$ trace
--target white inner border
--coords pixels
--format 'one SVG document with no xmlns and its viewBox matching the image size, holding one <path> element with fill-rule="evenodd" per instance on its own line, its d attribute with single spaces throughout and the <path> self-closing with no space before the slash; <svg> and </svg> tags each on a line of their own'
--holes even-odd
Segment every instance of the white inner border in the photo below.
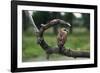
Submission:
<svg viewBox="0 0 100 73">
<path fill-rule="evenodd" d="M 18 51 L 17 58 L 18 62 L 17 60 L 18 63 L 16 64 L 18 64 L 18 68 L 33 67 L 49 66 L 53 66 L 64 65 L 71 65 L 86 64 L 93 64 L 94 62 L 94 10 L 92 9 L 86 9 L 72 8 L 65 8 L 51 7 L 46 7 L 40 6 L 42 7 L 38 6 L 27 6 L 19 5 L 17 10 L 18 12 L 17 11 L 18 17 L 17 22 L 18 22 L 17 26 L 18 25 L 17 31 L 18 29 L 17 33 L 18 35 L 17 36 L 18 42 L 17 40 L 18 47 L 17 45 L 18 49 L 17 47 Z M 63 12 L 75 12 L 86 13 L 90 13 L 90 59 L 82 60 L 70 60 L 56 61 L 52 61 L 38 62 L 24 62 L 23 64 L 22 59 L 22 10 L 29 10 L 44 11 L 48 11 Z"/>
</svg>

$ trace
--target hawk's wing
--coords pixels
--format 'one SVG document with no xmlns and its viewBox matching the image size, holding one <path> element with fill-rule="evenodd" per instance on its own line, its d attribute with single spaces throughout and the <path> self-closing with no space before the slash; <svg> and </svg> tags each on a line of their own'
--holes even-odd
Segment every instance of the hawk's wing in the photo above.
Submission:
<svg viewBox="0 0 100 73">
<path fill-rule="evenodd" d="M 57 41 L 58 45 L 64 45 L 66 41 L 67 35 L 67 33 L 60 31 L 59 32 L 57 37 Z"/>
</svg>

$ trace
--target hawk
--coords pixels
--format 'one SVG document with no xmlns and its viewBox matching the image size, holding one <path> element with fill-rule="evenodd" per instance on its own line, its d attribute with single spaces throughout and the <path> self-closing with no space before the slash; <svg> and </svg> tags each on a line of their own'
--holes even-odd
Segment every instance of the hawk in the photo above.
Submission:
<svg viewBox="0 0 100 73">
<path fill-rule="evenodd" d="M 59 48 L 59 52 L 61 52 L 63 48 L 63 47 L 67 40 L 68 30 L 65 28 L 61 28 L 58 32 L 57 40 L 57 44 Z"/>
</svg>

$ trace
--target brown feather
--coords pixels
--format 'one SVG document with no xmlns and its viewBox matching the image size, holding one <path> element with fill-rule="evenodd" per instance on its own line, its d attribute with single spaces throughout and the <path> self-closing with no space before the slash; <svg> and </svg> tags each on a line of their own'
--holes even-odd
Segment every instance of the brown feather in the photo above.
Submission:
<svg viewBox="0 0 100 73">
<path fill-rule="evenodd" d="M 57 40 L 58 46 L 63 46 L 65 43 L 67 39 L 67 32 L 62 29 L 64 28 L 60 29 L 58 33 Z"/>
</svg>

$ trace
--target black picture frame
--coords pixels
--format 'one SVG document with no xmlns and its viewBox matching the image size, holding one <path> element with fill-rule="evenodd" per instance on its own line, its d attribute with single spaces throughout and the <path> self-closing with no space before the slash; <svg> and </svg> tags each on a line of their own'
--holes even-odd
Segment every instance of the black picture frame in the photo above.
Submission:
<svg viewBox="0 0 100 73">
<path fill-rule="evenodd" d="M 51 70 L 66 69 L 82 68 L 97 67 L 97 6 L 95 5 L 88 5 L 74 4 L 68 4 L 54 3 L 40 2 L 23 1 L 11 1 L 11 72 L 19 72 L 32 71 L 36 71 Z M 32 67 L 22 68 L 18 68 L 17 63 L 18 63 L 17 58 L 17 51 L 18 53 L 17 48 L 17 30 L 18 32 L 17 27 L 17 17 L 18 19 L 17 14 L 17 9 L 18 5 L 34 6 L 39 6 L 54 7 L 58 7 L 67 8 L 65 7 L 70 8 L 78 8 L 89 9 L 93 9 L 94 11 L 94 25 L 95 23 L 94 28 L 94 49 L 95 47 L 94 54 L 94 64 L 87 64 L 73 65 L 67 65 L 53 66 L 39 67 Z"/>
</svg>

